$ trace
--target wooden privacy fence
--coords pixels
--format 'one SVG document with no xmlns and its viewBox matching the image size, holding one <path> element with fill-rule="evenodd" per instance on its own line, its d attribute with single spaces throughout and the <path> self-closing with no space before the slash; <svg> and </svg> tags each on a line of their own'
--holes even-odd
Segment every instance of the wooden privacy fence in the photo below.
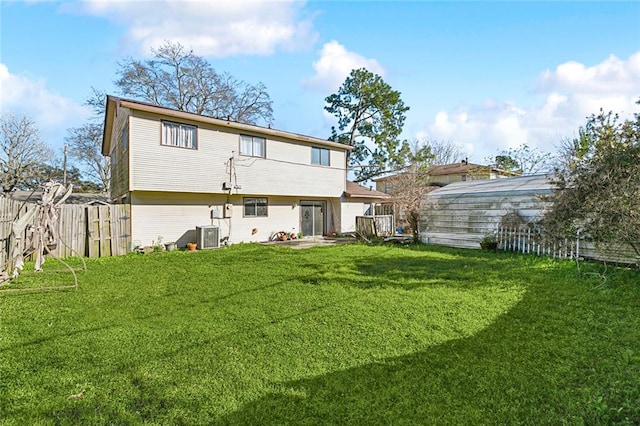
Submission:
<svg viewBox="0 0 640 426">
<path fill-rule="evenodd" d="M 63 204 L 59 210 L 59 220 L 56 233 L 59 237 L 55 249 L 51 252 L 60 257 L 82 256 L 93 257 L 101 257 L 122 255 L 131 252 L 130 214 L 130 205 L 85 205 Z M 1 270 L 8 262 L 11 248 L 13 243 L 11 234 L 12 224 L 28 211 L 37 207 L 35 203 L 27 203 L 6 198 L 0 198 L 0 266 Z"/>
<path fill-rule="evenodd" d="M 0 198 L 0 241 L 1 245 L 0 250 L 0 271 L 4 270 L 4 266 L 8 263 L 11 244 L 11 232 L 13 222 L 27 211 L 27 205 L 22 202 L 5 198 Z"/>
<path fill-rule="evenodd" d="M 100 257 L 124 255 L 131 251 L 131 244 L 130 205 L 126 204 L 118 205 L 99 205 L 86 207 L 87 239 L 88 248 L 86 252 L 89 257 Z"/>
<path fill-rule="evenodd" d="M 388 236 L 394 234 L 394 219 L 392 215 L 382 215 L 378 216 L 356 216 L 356 232 L 361 236 L 367 238 Z"/>
</svg>

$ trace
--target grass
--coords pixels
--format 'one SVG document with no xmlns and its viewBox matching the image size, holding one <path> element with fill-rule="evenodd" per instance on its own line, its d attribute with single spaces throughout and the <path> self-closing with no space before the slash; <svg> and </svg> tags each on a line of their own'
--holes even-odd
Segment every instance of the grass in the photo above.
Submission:
<svg viewBox="0 0 640 426">
<path fill-rule="evenodd" d="M 78 291 L 0 293 L 0 424 L 592 424 L 640 424 L 640 279 L 637 272 L 611 268 L 603 284 L 595 266 L 582 266 L 588 273 L 578 274 L 573 263 L 518 255 L 417 246 L 403 247 L 353 245 L 299 250 L 255 245 L 241 245 L 215 251 L 158 253 L 91 260 Z M 11 287 L 65 285 L 71 282 L 69 274 L 31 273 L 22 276 Z"/>
</svg>

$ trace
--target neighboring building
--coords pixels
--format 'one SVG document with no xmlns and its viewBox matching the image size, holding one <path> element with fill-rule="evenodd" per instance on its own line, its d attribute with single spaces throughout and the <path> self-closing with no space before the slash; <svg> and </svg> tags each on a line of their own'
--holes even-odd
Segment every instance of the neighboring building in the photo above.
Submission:
<svg viewBox="0 0 640 426">
<path fill-rule="evenodd" d="M 322 235 L 332 232 L 344 232 L 351 228 L 352 212 L 361 213 L 370 199 L 353 199 L 347 190 L 346 158 L 349 146 L 307 136 L 179 111 L 135 101 L 108 96 L 106 108 L 102 154 L 111 157 L 111 202 L 131 204 L 131 230 L 133 245 L 147 245 L 161 237 L 164 242 L 175 241 L 180 245 L 196 240 L 196 227 L 215 226 L 220 242 L 266 241 L 277 231 L 301 232 L 305 235 Z"/>
<path fill-rule="evenodd" d="M 548 204 L 541 196 L 552 194 L 553 186 L 546 175 L 533 175 L 494 180 L 485 180 L 454 183 L 438 189 L 427 194 L 422 202 L 420 224 L 420 237 L 422 242 L 456 247 L 479 248 L 478 243 L 484 234 L 495 231 L 504 218 L 515 213 L 525 223 L 538 222 Z"/>
<path fill-rule="evenodd" d="M 456 182 L 496 179 L 518 176 L 518 173 L 500 169 L 488 166 L 471 163 L 465 160 L 459 163 L 432 166 L 426 171 L 429 178 L 429 184 L 433 186 L 439 187 Z M 393 181 L 393 175 L 374 179 L 376 186 L 376 190 L 390 194 L 394 194 Z"/>
<path fill-rule="evenodd" d="M 459 163 L 432 166 L 427 169 L 423 177 L 422 173 L 413 180 L 410 175 L 391 175 L 374 179 L 378 191 L 393 195 L 390 199 L 385 202 L 388 211 L 393 211 L 395 222 L 404 229 L 411 233 L 412 225 L 406 216 L 406 203 L 410 200 L 414 203 L 428 193 L 446 185 L 456 182 L 464 182 L 484 180 L 491 180 L 517 176 L 517 173 L 477 164 L 470 163 L 466 160 Z M 426 182 L 423 186 L 415 182 Z M 403 188 L 394 188 L 399 185 Z M 413 226 L 418 225 L 414 222 Z"/>
</svg>

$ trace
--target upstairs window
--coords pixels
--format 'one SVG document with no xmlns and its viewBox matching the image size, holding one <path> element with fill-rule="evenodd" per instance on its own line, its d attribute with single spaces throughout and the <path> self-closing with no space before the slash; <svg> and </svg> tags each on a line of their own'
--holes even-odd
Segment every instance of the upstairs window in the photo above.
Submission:
<svg viewBox="0 0 640 426">
<path fill-rule="evenodd" d="M 243 199 L 244 209 L 244 217 L 268 217 L 268 205 L 267 198 L 263 197 L 256 198 L 252 197 L 247 197 Z"/>
<path fill-rule="evenodd" d="M 312 159 L 311 163 L 326 166 L 330 166 L 330 150 L 325 148 L 312 147 Z"/>
<path fill-rule="evenodd" d="M 266 142 L 265 138 L 253 136 L 245 135 L 240 135 L 240 154 L 242 155 L 256 157 L 265 158 L 266 147 Z"/>
<path fill-rule="evenodd" d="M 197 131 L 197 127 L 195 126 L 185 124 L 163 121 L 162 124 L 162 135 L 161 144 L 167 146 L 171 146 L 190 149 L 197 149 L 197 140 L 196 135 Z"/>
</svg>

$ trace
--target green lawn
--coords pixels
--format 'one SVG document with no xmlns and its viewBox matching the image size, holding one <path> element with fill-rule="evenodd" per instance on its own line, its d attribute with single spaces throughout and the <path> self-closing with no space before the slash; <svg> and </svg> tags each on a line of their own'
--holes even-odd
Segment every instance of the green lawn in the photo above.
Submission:
<svg viewBox="0 0 640 426">
<path fill-rule="evenodd" d="M 640 275 L 635 271 L 608 268 L 606 282 L 596 273 L 601 266 L 585 265 L 580 276 L 572 262 L 508 254 L 429 247 L 403 247 L 353 245 L 296 250 L 250 244 L 212 251 L 157 253 L 88 261 L 88 274 L 79 276 L 79 291 L 0 293 L 0 424 L 340 424 L 640 424 Z M 12 287 L 71 284 L 69 274 L 25 273 Z"/>
</svg>

